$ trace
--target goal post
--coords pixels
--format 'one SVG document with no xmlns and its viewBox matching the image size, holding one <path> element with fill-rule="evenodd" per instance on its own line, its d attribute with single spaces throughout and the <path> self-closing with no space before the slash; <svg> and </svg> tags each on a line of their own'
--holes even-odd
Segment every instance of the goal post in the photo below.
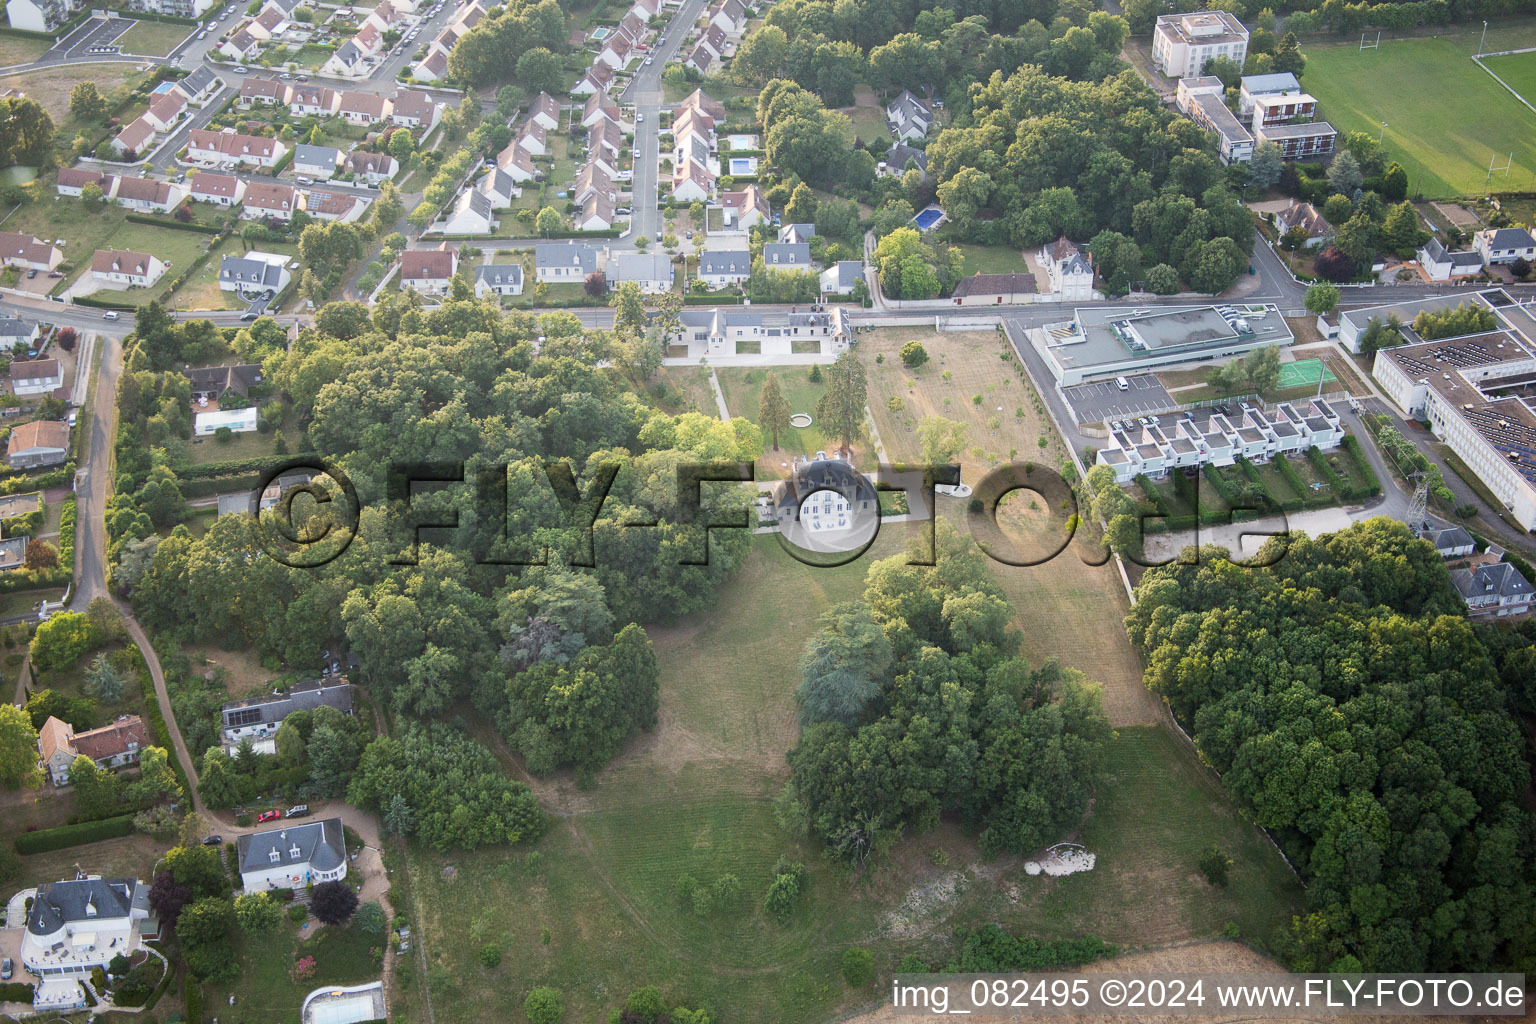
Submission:
<svg viewBox="0 0 1536 1024">
<path fill-rule="evenodd" d="M 1359 48 L 1357 51 L 1357 56 L 1363 53 L 1365 49 L 1379 50 L 1379 46 L 1381 39 L 1381 32 L 1378 30 L 1375 40 L 1367 43 L 1368 33 L 1362 32 Z"/>
</svg>

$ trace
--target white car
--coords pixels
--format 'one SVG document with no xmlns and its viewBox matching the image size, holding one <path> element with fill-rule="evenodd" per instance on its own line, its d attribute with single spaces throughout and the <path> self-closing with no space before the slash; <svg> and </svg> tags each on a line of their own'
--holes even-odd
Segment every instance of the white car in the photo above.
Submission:
<svg viewBox="0 0 1536 1024">
<path fill-rule="evenodd" d="M 207 35 L 207 31 L 200 31 L 196 37 L 199 41 L 205 39 Z"/>
<path fill-rule="evenodd" d="M 109 311 L 103 314 L 103 319 L 109 321 L 114 321 L 120 319 L 120 314 L 115 311 Z"/>
</svg>

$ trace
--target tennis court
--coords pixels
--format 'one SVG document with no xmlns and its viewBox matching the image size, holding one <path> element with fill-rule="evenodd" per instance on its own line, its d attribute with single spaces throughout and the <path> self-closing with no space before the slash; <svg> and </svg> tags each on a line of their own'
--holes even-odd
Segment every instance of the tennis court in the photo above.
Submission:
<svg viewBox="0 0 1536 1024">
<path fill-rule="evenodd" d="M 1277 389 L 1282 389 L 1318 385 L 1320 378 L 1325 382 L 1333 382 L 1337 379 L 1326 367 L 1320 358 L 1310 358 L 1281 364 Z"/>
</svg>

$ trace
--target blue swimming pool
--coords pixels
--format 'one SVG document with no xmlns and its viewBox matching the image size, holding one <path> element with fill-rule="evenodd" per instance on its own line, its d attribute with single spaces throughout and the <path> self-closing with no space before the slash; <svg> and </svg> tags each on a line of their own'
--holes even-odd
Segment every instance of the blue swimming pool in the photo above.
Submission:
<svg viewBox="0 0 1536 1024">
<path fill-rule="evenodd" d="M 750 175 L 755 173 L 757 168 L 757 162 L 755 158 L 731 158 L 729 161 L 729 167 L 731 175 Z"/>
<path fill-rule="evenodd" d="M 943 211 L 935 206 L 930 206 L 919 212 L 914 216 L 913 220 L 921 230 L 926 231 L 938 224 L 944 217 Z"/>
</svg>

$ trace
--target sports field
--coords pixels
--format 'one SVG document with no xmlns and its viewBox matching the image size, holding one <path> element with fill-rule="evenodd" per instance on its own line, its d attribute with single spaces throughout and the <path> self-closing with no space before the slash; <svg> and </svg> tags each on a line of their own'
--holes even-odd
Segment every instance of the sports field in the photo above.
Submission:
<svg viewBox="0 0 1536 1024">
<path fill-rule="evenodd" d="M 1320 373 L 1326 382 L 1333 382 L 1337 379 L 1332 372 L 1327 370 L 1320 358 L 1309 358 L 1281 364 L 1279 380 L 1277 388 L 1282 389 L 1303 386 L 1312 386 L 1318 384 Z"/>
<path fill-rule="evenodd" d="M 1484 65 L 1518 93 L 1529 103 L 1536 105 L 1536 51 L 1496 57 L 1483 57 Z"/>
<path fill-rule="evenodd" d="M 1536 116 L 1469 58 L 1477 52 L 1483 26 L 1455 28 L 1434 37 L 1392 39 L 1384 32 L 1379 49 L 1359 51 L 1358 41 L 1337 45 L 1309 44 L 1303 86 L 1319 100 L 1321 114 L 1342 133 L 1361 130 L 1379 136 L 1386 121 L 1385 145 L 1389 158 L 1400 161 L 1409 175 L 1411 192 L 1430 198 L 1481 195 L 1490 187 L 1501 191 L 1530 189 L 1536 185 Z M 1536 21 L 1523 19 L 1489 29 L 1489 49 L 1536 45 Z M 1508 177 L 1499 172 L 1490 185 L 1487 175 L 1491 159 L 1501 167 L 1513 155 Z M 1536 79 L 1535 62 L 1530 77 Z"/>
</svg>

